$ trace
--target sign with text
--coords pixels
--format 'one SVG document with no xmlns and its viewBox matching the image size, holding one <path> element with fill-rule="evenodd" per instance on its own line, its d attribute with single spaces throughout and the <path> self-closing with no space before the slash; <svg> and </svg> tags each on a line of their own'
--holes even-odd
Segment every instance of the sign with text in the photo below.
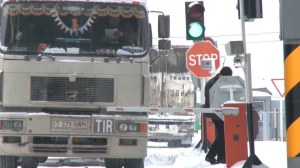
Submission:
<svg viewBox="0 0 300 168">
<path fill-rule="evenodd" d="M 193 73 L 197 78 L 210 77 L 211 77 L 211 73 L 210 75 L 209 70 L 203 70 L 201 65 L 201 61 L 204 59 L 213 59 L 215 62 L 215 68 L 218 69 L 220 65 L 220 54 L 218 49 L 209 41 L 203 41 L 205 42 L 200 42 L 196 43 L 187 51 L 186 56 L 186 65 L 187 69 Z"/>
<path fill-rule="evenodd" d="M 94 133 L 114 133 L 115 126 L 114 128 L 114 126 L 115 124 L 113 119 L 94 119 Z"/>
</svg>

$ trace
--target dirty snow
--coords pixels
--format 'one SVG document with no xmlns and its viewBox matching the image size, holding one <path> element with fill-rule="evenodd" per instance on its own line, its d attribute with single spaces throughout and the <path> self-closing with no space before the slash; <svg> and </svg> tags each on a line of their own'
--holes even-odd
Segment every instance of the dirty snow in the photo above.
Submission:
<svg viewBox="0 0 300 168">
<path fill-rule="evenodd" d="M 205 155 L 206 155 L 203 151 L 201 152 L 198 150 L 193 150 L 193 148 L 167 148 L 167 143 L 161 142 L 163 143 L 149 142 L 148 145 L 148 155 L 145 159 L 145 167 L 148 168 L 204 168 L 226 168 L 226 164 L 211 165 L 207 162 L 204 161 Z M 255 147 L 256 155 L 260 158 L 264 165 L 258 166 L 253 166 L 253 168 L 287 168 L 286 157 L 286 142 L 270 141 L 255 141 Z M 241 161 L 237 163 L 231 168 L 241 168 L 245 161 Z M 77 167 L 75 168 L 105 168 L 100 166 L 87 166 Z M 200 138 L 199 136 L 194 138 L 193 143 L 194 147 Z M 98 162 L 103 164 L 103 160 L 98 158 Z M 51 167 L 39 166 L 39 168 L 49 168 Z M 54 158 L 50 158 L 48 162 Z M 65 165 L 63 168 L 67 168 Z"/>
</svg>

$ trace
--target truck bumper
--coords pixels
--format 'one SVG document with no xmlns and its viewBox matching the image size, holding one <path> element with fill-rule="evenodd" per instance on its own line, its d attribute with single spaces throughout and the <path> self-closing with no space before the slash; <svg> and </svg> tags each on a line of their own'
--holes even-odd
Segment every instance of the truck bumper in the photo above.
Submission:
<svg viewBox="0 0 300 168">
<path fill-rule="evenodd" d="M 192 142 L 192 137 L 195 135 L 192 133 L 173 133 L 157 132 L 148 132 L 148 139 L 153 140 L 161 140 L 165 141 L 176 140 L 181 140 L 181 143 L 184 144 L 191 144 Z"/>
<path fill-rule="evenodd" d="M 107 115 L 98 115 L 86 116 L 82 115 L 78 116 L 74 115 L 52 115 L 44 113 L 0 113 L 1 130 L 0 131 L 0 155 L 27 156 L 41 156 L 64 157 L 104 158 L 145 158 L 147 154 L 147 117 L 143 116 Z M 119 126 L 122 123 L 134 123 L 146 126 L 146 132 L 140 127 L 135 131 L 120 131 Z M 7 127 L 3 123 L 8 120 L 10 121 L 20 120 L 24 121 L 22 130 L 3 130 Z M 84 127 L 78 127 L 78 124 L 85 122 Z M 58 124 L 62 122 L 67 122 L 64 127 L 63 124 Z M 74 121 L 77 126 L 71 127 Z M 70 127 L 65 127 L 68 123 Z"/>
</svg>

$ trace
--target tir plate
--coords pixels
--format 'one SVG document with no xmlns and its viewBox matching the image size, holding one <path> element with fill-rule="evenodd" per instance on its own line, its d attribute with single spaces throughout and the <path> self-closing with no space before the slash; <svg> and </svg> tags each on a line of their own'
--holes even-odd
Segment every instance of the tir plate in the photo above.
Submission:
<svg viewBox="0 0 300 168">
<path fill-rule="evenodd" d="M 110 134 L 115 132 L 115 123 L 114 119 L 94 119 L 94 133 L 103 133 Z"/>
</svg>

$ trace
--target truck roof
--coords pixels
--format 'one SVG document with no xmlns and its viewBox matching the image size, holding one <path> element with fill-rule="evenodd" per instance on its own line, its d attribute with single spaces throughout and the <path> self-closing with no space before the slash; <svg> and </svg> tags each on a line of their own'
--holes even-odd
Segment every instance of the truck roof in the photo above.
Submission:
<svg viewBox="0 0 300 168">
<path fill-rule="evenodd" d="M 114 3 L 119 4 L 117 3 L 124 4 L 139 4 L 143 6 L 147 9 L 147 0 L 1 0 L 1 3 L 4 4 L 6 2 L 11 1 L 26 2 L 24 1 L 29 2 L 40 2 L 38 1 L 43 2 L 92 2 L 109 3 Z"/>
</svg>

